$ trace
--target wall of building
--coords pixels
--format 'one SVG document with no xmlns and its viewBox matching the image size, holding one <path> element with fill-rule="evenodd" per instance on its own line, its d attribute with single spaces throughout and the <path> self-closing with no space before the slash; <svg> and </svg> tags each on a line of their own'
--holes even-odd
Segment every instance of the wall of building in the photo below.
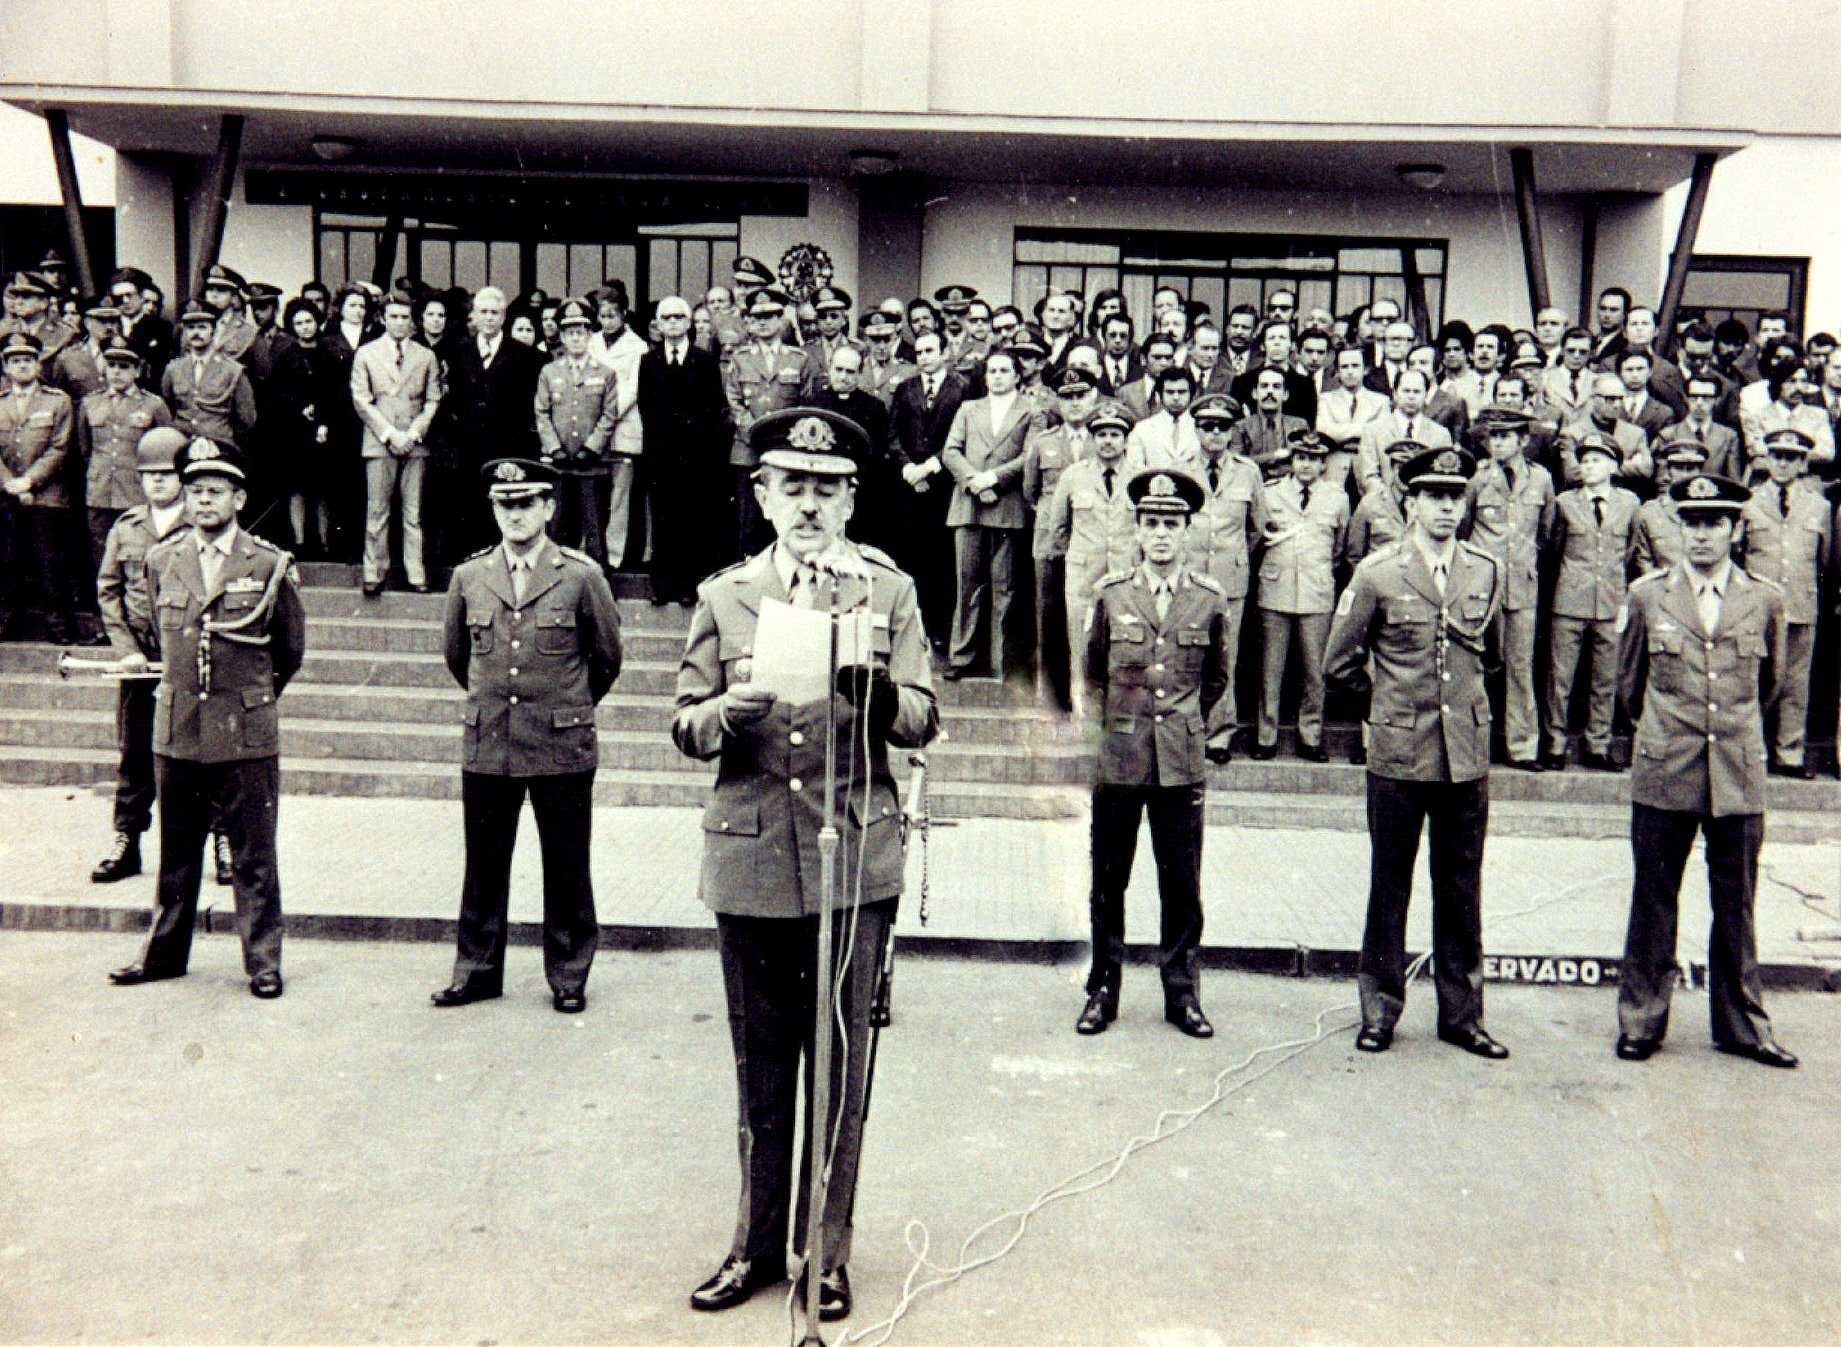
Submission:
<svg viewBox="0 0 1841 1347">
<path fill-rule="evenodd" d="M 809 182 L 808 214 L 805 218 L 745 216 L 740 220 L 740 254 L 758 259 L 771 270 L 776 270 L 785 251 L 796 244 L 809 243 L 825 250 L 833 264 L 833 283 L 856 295 L 859 274 L 858 207 L 855 185 L 844 179 L 814 179 Z"/>
<path fill-rule="evenodd" d="M 1722 161 L 1715 169 L 1696 243 L 1699 253 L 1805 257 L 1810 259 L 1805 323 L 1810 331 L 1841 331 L 1841 138 L 1827 137 L 1768 137 Z M 1667 194 L 1656 207 L 1663 234 L 1656 283 L 1658 294 L 1687 194 L 1685 185 Z"/>
<path fill-rule="evenodd" d="M 1448 239 L 1445 314 L 1473 322 L 1532 323 L 1519 231 L 1512 199 L 1421 193 L 1366 197 L 1339 194 L 1260 191 L 1155 192 L 1118 188 L 1007 187 L 980 183 L 950 183 L 937 189 L 926 209 L 921 289 L 927 293 L 946 283 L 968 283 L 1001 304 L 1011 293 L 1014 227 L 1125 228 L 1440 238 Z M 1579 286 L 1580 212 L 1577 202 L 1558 197 L 1543 203 L 1543 228 L 1551 292 L 1570 308 Z"/>
<path fill-rule="evenodd" d="M 46 125 L 40 116 L 0 103 L 0 203 L 26 205 L 59 205 L 62 201 Z M 86 206 L 110 206 L 116 204 L 113 150 L 77 134 L 72 136 L 72 148 L 81 196 Z"/>
</svg>

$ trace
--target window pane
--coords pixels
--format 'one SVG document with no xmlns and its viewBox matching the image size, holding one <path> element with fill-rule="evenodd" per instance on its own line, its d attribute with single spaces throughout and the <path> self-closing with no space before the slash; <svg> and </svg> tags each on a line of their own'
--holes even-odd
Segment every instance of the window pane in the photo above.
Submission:
<svg viewBox="0 0 1841 1347">
<path fill-rule="evenodd" d="M 675 293 L 677 288 L 677 265 L 678 245 L 674 240 L 654 239 L 648 243 L 648 280 L 646 290 L 648 296 L 660 296 Z"/>
<path fill-rule="evenodd" d="M 1088 287 L 1087 299 L 1089 309 L 1093 297 L 1101 291 L 1107 289 L 1119 288 L 1119 273 L 1116 267 L 1106 266 L 1087 267 L 1085 280 Z"/>
<path fill-rule="evenodd" d="M 603 246 L 597 243 L 571 245 L 568 250 L 567 281 L 569 295 L 580 297 L 603 284 L 605 267 Z"/>
<path fill-rule="evenodd" d="M 695 294 L 706 290 L 710 284 L 711 246 L 707 240 L 685 240 L 680 246 L 679 279 L 677 294 Z M 654 301 L 665 296 L 655 293 L 652 297 Z"/>
<path fill-rule="evenodd" d="M 1780 272 L 1736 272 L 1690 271 L 1684 291 L 1683 304 L 1692 307 L 1713 307 L 1768 310 L 1789 308 L 1790 298 L 1790 277 Z"/>
<path fill-rule="evenodd" d="M 492 283 L 514 295 L 522 291 L 523 284 L 521 273 L 521 246 L 518 242 L 494 241 L 489 246 L 488 272 Z"/>
<path fill-rule="evenodd" d="M 419 248 L 419 275 L 424 284 L 441 289 L 449 288 L 453 283 L 452 272 L 452 243 L 443 239 L 422 239 Z"/>
<path fill-rule="evenodd" d="M 1346 314 L 1370 302 L 1372 283 L 1368 277 L 1361 275 L 1344 275 L 1339 278 L 1337 286 L 1337 299 L 1333 311 L 1338 315 Z"/>
<path fill-rule="evenodd" d="M 1223 279 L 1217 276 L 1197 277 L 1191 288 L 1191 299 L 1207 304 L 1210 314 L 1217 324 L 1223 324 L 1225 320 L 1225 304 L 1227 288 Z"/>
<path fill-rule="evenodd" d="M 1401 306 L 1403 313 L 1409 308 L 1404 280 L 1396 276 L 1381 276 L 1374 279 L 1373 299 L 1388 298 L 1396 300 Z"/>
<path fill-rule="evenodd" d="M 347 278 L 354 280 L 370 280 L 375 267 L 377 236 L 369 231 L 352 231 L 347 238 Z"/>
<path fill-rule="evenodd" d="M 1443 276 L 1445 256 L 1443 248 L 1420 248 L 1415 250 L 1418 269 L 1423 276 Z"/>
<path fill-rule="evenodd" d="M 1069 290 L 1077 292 L 1084 292 L 1084 271 L 1079 267 L 1063 265 L 1053 267 L 1050 273 L 1050 286 L 1056 290 Z"/>
<path fill-rule="evenodd" d="M 1434 334 L 1443 324 L 1443 279 L 1428 277 L 1424 283 L 1429 325 Z"/>
<path fill-rule="evenodd" d="M 1145 274 L 1130 274 L 1125 276 L 1119 286 L 1125 295 L 1127 311 L 1132 317 L 1134 325 L 1134 339 L 1140 341 L 1147 335 L 1153 291 L 1153 280 Z"/>
<path fill-rule="evenodd" d="M 536 245 L 535 256 L 535 284 L 553 297 L 573 293 L 569 285 L 568 264 L 568 250 L 560 243 L 543 242 Z"/>
<path fill-rule="evenodd" d="M 1263 286 L 1261 281 L 1257 278 L 1234 276 L 1228 288 L 1229 308 L 1244 304 L 1252 305 L 1263 314 L 1262 290 Z"/>
<path fill-rule="evenodd" d="M 1298 317 L 1300 323 L 1311 308 L 1328 308 L 1334 314 L 1334 286 L 1330 280 L 1312 279 L 1299 282 L 1296 287 L 1299 308 Z"/>
<path fill-rule="evenodd" d="M 1386 274 L 1399 274 L 1401 267 L 1401 260 L 1398 248 L 1389 247 L 1343 248 L 1339 253 L 1338 264 L 1343 271 L 1362 271 Z"/>
<path fill-rule="evenodd" d="M 727 286 L 731 283 L 733 266 L 738 254 L 738 243 L 732 240 L 726 240 L 715 243 L 712 249 L 711 268 L 711 285 Z"/>
<path fill-rule="evenodd" d="M 342 231 L 331 229 L 322 230 L 320 245 L 319 279 L 325 284 L 335 289 L 344 283 L 347 277 L 345 254 L 345 237 Z"/>
<path fill-rule="evenodd" d="M 1035 304 L 1045 296 L 1047 284 L 1046 268 L 1035 265 L 1017 265 L 1013 272 L 1013 303 L 1023 314 L 1027 322 Z"/>
<path fill-rule="evenodd" d="M 476 240 L 463 240 L 454 245 L 454 283 L 473 293 L 487 284 L 486 247 L 484 242 Z"/>
</svg>

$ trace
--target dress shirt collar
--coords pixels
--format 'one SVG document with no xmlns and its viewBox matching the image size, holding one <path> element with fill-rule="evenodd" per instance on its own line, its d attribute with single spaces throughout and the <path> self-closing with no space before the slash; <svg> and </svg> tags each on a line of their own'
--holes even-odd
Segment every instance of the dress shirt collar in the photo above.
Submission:
<svg viewBox="0 0 1841 1347">
<path fill-rule="evenodd" d="M 156 538 L 165 538 L 171 533 L 184 512 L 184 502 L 182 498 L 170 505 L 162 507 L 149 505 L 149 521 Z"/>
<path fill-rule="evenodd" d="M 1456 538 L 1447 539 L 1441 549 L 1416 528 L 1412 533 L 1415 543 L 1428 567 L 1436 573 L 1442 566 L 1448 577 L 1456 550 Z"/>
<path fill-rule="evenodd" d="M 194 530 L 194 542 L 201 560 L 208 551 L 216 551 L 223 559 L 231 557 L 238 530 L 237 524 L 233 522 L 216 538 L 209 539 L 203 534 Z"/>
<path fill-rule="evenodd" d="M 1729 587 L 1733 566 L 1729 555 L 1712 571 L 1703 575 L 1684 560 L 1681 564 L 1693 592 L 1698 599 L 1709 587 L 1714 595 L 1723 600 Z"/>
</svg>

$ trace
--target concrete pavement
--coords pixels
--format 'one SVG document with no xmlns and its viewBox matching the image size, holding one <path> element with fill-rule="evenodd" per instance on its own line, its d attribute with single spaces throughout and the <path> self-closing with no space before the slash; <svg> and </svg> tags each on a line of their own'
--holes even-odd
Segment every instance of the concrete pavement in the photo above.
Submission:
<svg viewBox="0 0 1841 1347">
<path fill-rule="evenodd" d="M 1113 1182 L 1040 1212 L 1009 1256 L 915 1302 L 892 1343 L 1182 1347 L 1311 1343 L 1829 1343 L 1841 1336 L 1841 1152 L 1833 1103 L 1841 1083 L 1841 1019 L 1826 995 L 1783 993 L 1770 1002 L 1781 1039 L 1805 1056 L 1800 1072 L 1771 1072 L 1710 1051 L 1704 999 L 1684 993 L 1666 1051 L 1642 1066 L 1615 1061 L 1610 989 L 1492 988 L 1489 1023 L 1516 1055 L 1486 1064 L 1434 1042 L 1429 987 L 1415 987 L 1396 1050 L 1379 1058 L 1352 1052 L 1346 985 L 1229 973 L 1207 980 L 1218 1039 L 1196 1044 L 1160 1023 L 1154 974 L 1128 969 L 1122 1020 L 1098 1040 L 1075 1037 L 1076 969 L 930 958 L 903 968 L 896 1026 L 882 1038 L 852 1264 L 859 1311 L 827 1341 L 885 1318 L 911 1265 L 903 1230 L 924 1221 L 936 1263 L 952 1264 L 966 1235 L 1151 1130 L 1160 1110 L 1202 1104 L 1215 1077 L 1261 1046 L 1309 1037 L 1320 1015 L 1338 1030 L 1124 1164 Z M 425 1004 L 445 959 L 426 945 L 290 941 L 287 996 L 265 1004 L 244 992 L 233 938 L 203 937 L 186 980 L 115 990 L 100 975 L 132 950 L 130 935 L 0 931 L 0 1125 L 9 1143 L 0 1201 L 0 1342 L 773 1344 L 787 1339 L 779 1294 L 715 1317 L 692 1314 L 683 1299 L 724 1252 L 737 1193 L 732 1076 L 716 961 L 706 952 L 602 955 L 582 1017 L 553 1015 L 533 956 L 514 961 L 505 1000 L 446 1013 Z M 1016 1223 L 999 1219 L 981 1253 L 1007 1240 Z"/>
</svg>

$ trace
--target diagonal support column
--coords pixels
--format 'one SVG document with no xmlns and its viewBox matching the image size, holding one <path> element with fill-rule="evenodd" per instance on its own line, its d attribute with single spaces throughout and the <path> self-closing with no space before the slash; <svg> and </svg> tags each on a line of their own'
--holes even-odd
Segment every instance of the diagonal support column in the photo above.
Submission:
<svg viewBox="0 0 1841 1347">
<path fill-rule="evenodd" d="M 85 297 L 96 296 L 97 288 L 82 212 L 81 194 L 72 151 L 67 113 L 61 109 L 48 109 L 44 114 L 49 134 L 61 194 L 67 232 L 80 292 Z"/>
<path fill-rule="evenodd" d="M 1535 178 L 1531 150 L 1524 147 L 1510 149 L 1509 156 L 1517 207 L 1532 317 L 1551 304 L 1548 276 L 1536 194 Z"/>
<path fill-rule="evenodd" d="M 1691 174 L 1689 189 L 1669 267 L 1659 314 L 1656 341 L 1659 353 L 1665 356 L 1671 353 L 1674 345 L 1675 320 L 1685 288 L 1688 271 L 1691 265 L 1695 242 L 1709 192 L 1711 175 L 1717 156 L 1708 151 L 1696 155 Z"/>
<path fill-rule="evenodd" d="M 207 185 L 206 212 L 193 263 L 193 284 L 190 293 L 195 296 L 202 294 L 204 274 L 218 261 L 227 217 L 229 200 L 234 188 L 244 124 L 241 114 L 225 113 L 221 119 L 218 146 L 211 163 Z"/>
</svg>

